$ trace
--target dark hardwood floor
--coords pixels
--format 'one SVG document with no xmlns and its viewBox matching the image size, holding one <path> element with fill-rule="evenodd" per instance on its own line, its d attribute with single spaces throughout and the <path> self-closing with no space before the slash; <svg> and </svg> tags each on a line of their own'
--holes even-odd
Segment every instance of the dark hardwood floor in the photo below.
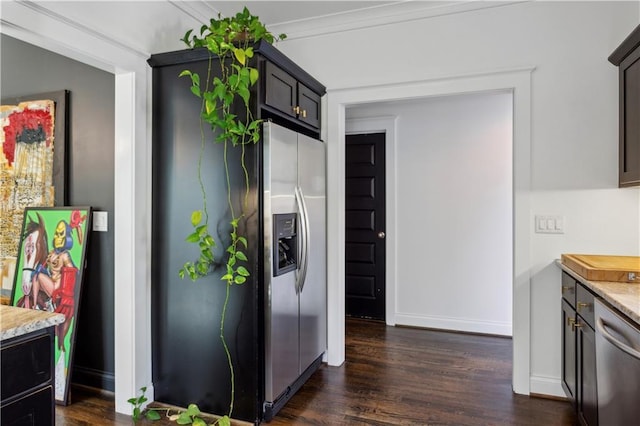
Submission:
<svg viewBox="0 0 640 426">
<path fill-rule="evenodd" d="M 349 319 L 347 323 L 346 362 L 342 367 L 322 366 L 268 425 L 315 425 L 499 425 L 564 426 L 573 425 L 576 420 L 569 402 L 513 394 L 511 388 L 511 367 L 512 341 L 506 338 L 472 335 L 399 327 L 387 327 L 381 323 Z M 112 397 L 96 395 L 78 388 L 73 388 L 73 405 L 56 408 L 57 426 L 100 425 L 131 425 L 131 417 L 114 413 Z M 139 425 L 161 425 L 176 424 L 166 421 L 144 422 Z"/>
</svg>

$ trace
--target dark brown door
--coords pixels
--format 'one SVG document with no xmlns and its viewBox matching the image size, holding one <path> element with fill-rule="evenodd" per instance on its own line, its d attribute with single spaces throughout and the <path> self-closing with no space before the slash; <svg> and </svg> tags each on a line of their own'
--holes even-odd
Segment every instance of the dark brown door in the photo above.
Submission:
<svg viewBox="0 0 640 426">
<path fill-rule="evenodd" d="M 346 312 L 348 316 L 381 320 L 385 320 L 385 144 L 385 134 L 381 133 L 346 135 L 346 228 L 345 267 Z"/>
</svg>

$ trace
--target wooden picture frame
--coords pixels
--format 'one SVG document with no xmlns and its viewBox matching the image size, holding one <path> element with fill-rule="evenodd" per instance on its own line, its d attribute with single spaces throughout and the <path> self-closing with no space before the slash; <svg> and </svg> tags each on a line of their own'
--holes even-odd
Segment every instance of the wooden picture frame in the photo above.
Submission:
<svg viewBox="0 0 640 426">
<path fill-rule="evenodd" d="M 55 399 L 58 404 L 67 405 L 74 351 L 77 319 L 91 226 L 92 211 L 90 207 L 27 207 L 25 211 L 10 305 L 59 313 L 65 316 L 65 321 L 55 327 L 54 363 L 55 373 Z"/>
</svg>

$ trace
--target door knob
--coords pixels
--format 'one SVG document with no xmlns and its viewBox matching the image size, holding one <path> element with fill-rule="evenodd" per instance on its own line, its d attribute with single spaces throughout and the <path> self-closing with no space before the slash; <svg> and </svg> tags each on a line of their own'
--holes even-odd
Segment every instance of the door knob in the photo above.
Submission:
<svg viewBox="0 0 640 426">
<path fill-rule="evenodd" d="M 377 236 L 379 237 L 377 238 L 384 239 L 385 237 L 385 233 L 383 231 L 379 231 L 381 232 L 378 232 Z"/>
</svg>

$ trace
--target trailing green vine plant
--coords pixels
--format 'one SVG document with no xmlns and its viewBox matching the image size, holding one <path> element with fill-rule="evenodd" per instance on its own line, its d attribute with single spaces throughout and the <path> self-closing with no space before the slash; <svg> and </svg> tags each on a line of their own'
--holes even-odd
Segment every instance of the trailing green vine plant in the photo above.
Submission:
<svg viewBox="0 0 640 426">
<path fill-rule="evenodd" d="M 226 271 L 220 279 L 226 284 L 226 293 L 222 308 L 220 324 L 220 337 L 230 372 L 231 388 L 230 403 L 227 413 L 213 424 L 228 426 L 233 412 L 235 396 L 235 378 L 232 358 L 224 336 L 225 321 L 231 286 L 244 284 L 251 274 L 245 265 L 248 259 L 244 251 L 248 246 L 247 236 L 241 235 L 239 225 L 245 214 L 250 190 L 248 169 L 245 163 L 246 146 L 259 142 L 261 120 L 254 117 L 250 108 L 251 89 L 259 79 L 259 71 L 250 65 L 254 55 L 253 44 L 263 40 L 270 43 L 287 37 L 283 34 L 276 37 L 267 30 L 264 24 L 246 8 L 232 17 L 217 17 L 201 27 L 199 35 L 194 35 L 193 30 L 187 31 L 182 40 L 189 48 L 206 48 L 209 53 L 207 75 L 203 77 L 190 70 L 181 71 L 179 77 L 189 77 L 191 81 L 190 91 L 201 100 L 200 122 L 201 146 L 197 169 L 198 178 L 202 197 L 202 208 L 191 212 L 190 221 L 193 229 L 185 240 L 200 247 L 198 260 L 185 262 L 179 273 L 181 280 L 188 276 L 193 282 L 208 275 L 213 271 L 215 241 L 209 230 L 208 200 L 201 174 L 204 149 L 206 144 L 204 128 L 207 123 L 217 136 L 213 142 L 223 144 L 223 159 L 227 191 L 227 202 L 230 212 L 230 242 L 223 252 Z M 239 211 L 233 206 L 228 158 L 229 151 L 235 148 L 241 150 L 240 165 L 244 178 L 244 193 Z M 198 407 L 191 403 L 181 417 L 170 416 L 180 424 L 207 424 L 199 416 Z M 134 407 L 135 421 L 141 414 L 141 406 L 146 400 L 143 389 L 142 396 L 128 400 Z M 214 62 L 220 66 L 219 73 L 214 73 Z M 147 413 L 159 410 L 151 409 Z"/>
</svg>

